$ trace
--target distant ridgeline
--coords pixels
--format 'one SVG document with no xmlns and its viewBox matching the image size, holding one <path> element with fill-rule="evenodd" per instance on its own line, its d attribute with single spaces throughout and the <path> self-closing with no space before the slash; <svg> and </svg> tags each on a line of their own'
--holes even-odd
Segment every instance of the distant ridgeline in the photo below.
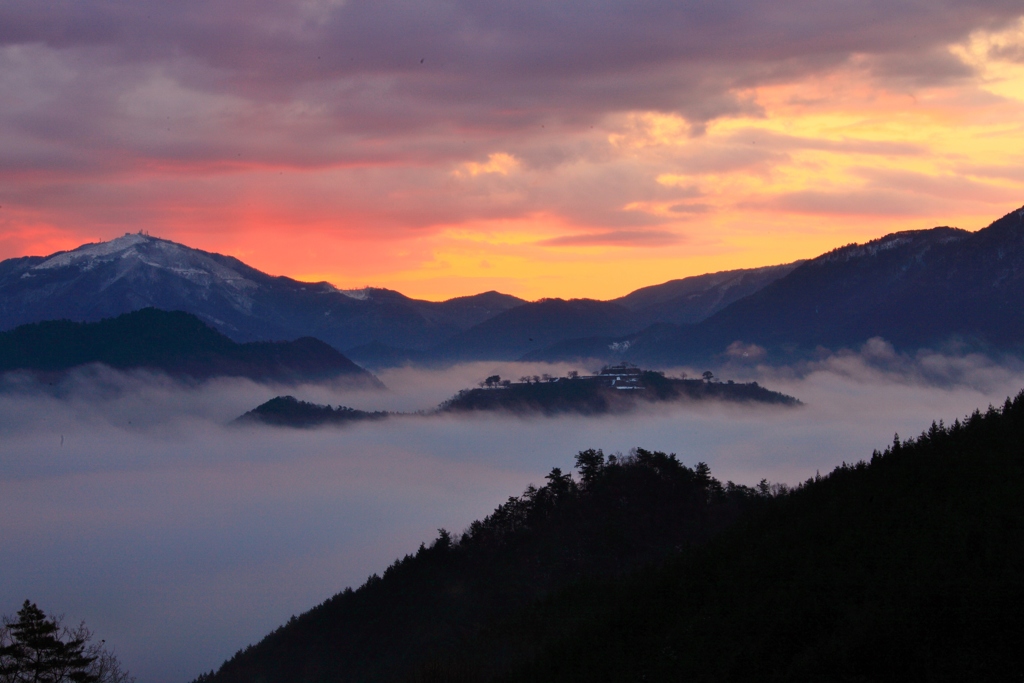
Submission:
<svg viewBox="0 0 1024 683">
<path fill-rule="evenodd" d="M 542 487 L 531 486 L 458 534 L 440 530 L 436 540 L 403 557 L 356 589 L 347 588 L 238 653 L 196 683 L 406 681 L 410 683 L 772 681 L 1020 681 L 1024 670 L 1024 455 L 1024 391 L 1013 400 L 945 426 L 937 423 L 914 440 L 894 439 L 891 448 L 791 488 L 763 481 L 753 488 L 713 479 L 707 465 L 686 466 L 673 455 L 637 449 L 622 457 L 587 449 L 576 456 L 576 476 L 553 468 Z"/>
<path fill-rule="evenodd" d="M 433 410 L 416 413 L 420 415 L 482 411 L 551 415 L 572 413 L 586 415 L 630 412 L 652 403 L 694 400 L 711 400 L 796 406 L 802 404 L 798 399 L 762 387 L 756 383 L 718 382 L 709 370 L 700 379 L 670 378 L 659 372 L 644 370 L 628 363 L 605 367 L 596 375 L 580 375 L 574 371 L 565 377 L 538 376 L 521 378 L 515 382 L 494 375 L 481 382 L 479 388 L 463 390 Z M 308 427 L 326 424 L 342 424 L 370 419 L 409 415 L 405 413 L 367 412 L 341 406 L 334 408 L 298 400 L 291 396 L 279 396 L 244 414 L 235 423 L 260 422 L 277 426 Z"/>
<path fill-rule="evenodd" d="M 364 367 L 378 368 L 408 365 L 443 365 L 472 361 L 633 363 L 650 368 L 803 362 L 840 349 L 858 350 L 875 337 L 889 342 L 897 353 L 912 355 L 923 348 L 1024 356 L 1024 208 L 1017 208 L 977 232 L 948 227 L 893 233 L 869 242 L 837 248 L 808 261 L 692 276 L 646 287 L 614 300 L 544 299 L 530 302 L 494 291 L 437 302 L 418 300 L 379 287 L 343 291 L 325 282 L 311 283 L 267 275 L 235 259 L 137 233 L 59 253 L 0 260 L 0 331 L 43 320 L 98 321 L 147 306 L 192 313 L 236 342 L 264 341 L 311 336 L 330 344 Z"/>
<path fill-rule="evenodd" d="M 288 342 L 262 342 L 236 343 L 189 313 L 146 308 L 94 323 L 84 323 L 59 320 L 27 324 L 0 334 L 0 372 L 19 370 L 48 374 L 62 374 L 76 367 L 96 363 L 123 370 L 140 368 L 162 372 L 174 377 L 184 377 L 201 380 L 220 376 L 243 377 L 258 381 L 291 382 L 325 380 L 343 378 L 371 386 L 383 386 L 374 376 L 322 341 L 307 337 Z"/>
</svg>

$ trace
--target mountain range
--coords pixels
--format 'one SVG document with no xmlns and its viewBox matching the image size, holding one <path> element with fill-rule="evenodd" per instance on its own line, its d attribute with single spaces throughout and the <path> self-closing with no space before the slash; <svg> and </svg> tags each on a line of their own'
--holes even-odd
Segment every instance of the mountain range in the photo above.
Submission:
<svg viewBox="0 0 1024 683">
<path fill-rule="evenodd" d="M 364 366 L 376 368 L 406 363 L 449 363 L 470 360 L 624 361 L 662 367 L 746 358 L 782 362 L 808 357 L 824 349 L 857 348 L 872 337 L 882 337 L 902 350 L 955 344 L 963 348 L 1019 353 L 1024 347 L 1024 319 L 1018 314 L 1024 302 L 1024 214 L 1016 210 L 975 233 L 947 227 L 891 234 L 868 243 L 845 246 L 804 262 L 689 277 L 643 288 L 615 300 L 551 299 L 530 302 L 494 291 L 437 302 L 417 300 L 388 289 L 341 290 L 325 282 L 309 283 L 264 273 L 231 257 L 207 252 L 137 233 L 43 257 L 21 257 L 0 262 L 0 330 L 46 320 L 94 321 L 147 307 L 190 312 L 236 342 L 291 340 L 306 336 L 319 338 Z"/>
<path fill-rule="evenodd" d="M 385 289 L 340 290 L 325 282 L 309 283 L 265 274 L 232 257 L 199 250 L 143 234 L 127 234 L 119 238 L 44 257 L 25 257 L 0 261 L 0 331 L 28 323 L 61 318 L 88 323 L 147 307 L 190 312 L 237 342 L 297 339 L 304 336 L 316 337 L 341 350 L 374 341 L 411 348 L 426 348 L 524 301 L 518 298 L 493 292 L 441 302 L 415 300 Z"/>
<path fill-rule="evenodd" d="M 788 274 L 692 325 L 654 325 L 635 334 L 618 337 L 593 337 L 562 341 L 528 357 L 535 360 L 560 360 L 592 356 L 609 357 L 608 350 L 617 350 L 616 357 L 633 362 L 656 365 L 680 364 L 744 354 L 780 362 L 806 357 L 821 349 L 856 348 L 872 337 L 882 337 L 902 351 L 953 345 L 961 349 L 1017 353 L 1024 349 L 1024 213 L 1016 211 L 975 232 L 946 227 L 896 233 L 865 244 L 842 247 L 799 265 Z"/>
<path fill-rule="evenodd" d="M 699 320 L 792 270 L 794 265 L 726 272 L 675 281 L 643 289 L 615 301 L 549 299 L 531 302 L 493 291 L 439 302 L 417 300 L 388 289 L 341 290 L 325 282 L 309 283 L 263 273 L 230 256 L 207 252 L 139 233 L 50 255 L 15 258 L 0 262 L 0 330 L 47 320 L 97 321 L 146 307 L 189 312 L 237 342 L 287 340 L 311 335 L 367 364 L 378 366 L 411 361 L 432 362 L 478 358 L 513 359 L 578 334 L 616 335 L 637 331 L 660 319 L 684 322 Z"/>
</svg>

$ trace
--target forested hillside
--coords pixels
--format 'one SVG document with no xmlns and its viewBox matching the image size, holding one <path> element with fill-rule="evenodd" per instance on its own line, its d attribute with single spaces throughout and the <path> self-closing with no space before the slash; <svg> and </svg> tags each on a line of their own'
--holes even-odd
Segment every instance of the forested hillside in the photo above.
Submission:
<svg viewBox="0 0 1024 683">
<path fill-rule="evenodd" d="M 428 680 L 577 681 L 969 681 L 1020 681 L 1024 672 L 1024 482 L 1024 392 L 1000 408 L 976 413 L 950 427 L 935 425 L 915 440 L 898 441 L 868 462 L 841 465 L 830 474 L 775 497 L 710 544 L 621 580 L 579 586 L 524 612 L 467 647 L 459 659 L 426 665 L 420 672 Z M 509 667 L 493 654 L 511 650 L 520 655 Z"/>
<path fill-rule="evenodd" d="M 937 423 L 916 439 L 899 440 L 864 462 L 842 465 L 791 490 L 764 482 L 754 489 L 714 480 L 705 464 L 690 469 L 673 456 L 639 449 L 619 459 L 591 450 L 577 455 L 577 479 L 553 469 L 545 486 L 526 490 L 459 535 L 441 531 L 437 540 L 402 559 L 355 591 L 349 589 L 297 618 L 199 680 L 208 682 L 477 681 L 1021 680 L 1024 669 L 1024 497 L 1024 391 L 1012 401 L 945 426 Z"/>
<path fill-rule="evenodd" d="M 588 577 L 616 576 L 707 541 L 760 499 L 754 490 L 713 479 L 707 466 L 685 467 L 675 456 L 640 449 L 620 459 L 591 449 L 578 454 L 579 479 L 553 468 L 545 485 L 514 497 L 460 535 L 441 530 L 436 541 L 395 562 L 380 576 L 373 575 L 359 590 L 346 590 L 292 621 L 227 662 L 216 675 L 201 680 L 223 682 L 390 681 L 414 674 L 423 661 L 444 654 L 457 654 L 484 629 L 556 590 Z"/>
</svg>

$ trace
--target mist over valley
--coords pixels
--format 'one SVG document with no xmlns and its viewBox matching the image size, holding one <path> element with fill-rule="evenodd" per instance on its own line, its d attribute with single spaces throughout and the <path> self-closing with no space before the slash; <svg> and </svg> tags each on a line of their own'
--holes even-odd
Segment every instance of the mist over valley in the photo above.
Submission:
<svg viewBox="0 0 1024 683">
<path fill-rule="evenodd" d="M 624 453 L 637 446 L 677 453 L 683 463 L 707 462 L 716 478 L 752 485 L 763 479 L 792 483 L 866 457 L 891 441 L 893 432 L 916 435 L 938 417 L 949 421 L 1013 394 L 1024 382 L 1024 368 L 976 357 L 901 358 L 871 350 L 829 358 L 798 373 L 748 367 L 747 375 L 805 402 L 799 409 L 714 403 L 659 405 L 655 410 L 627 416 L 535 418 L 488 415 L 434 417 L 303 430 L 227 427 L 229 421 L 255 404 L 276 396 L 285 388 L 230 378 L 192 385 L 143 372 L 122 373 L 93 368 L 69 376 L 60 387 L 42 386 L 29 377 L 6 374 L 0 393 L 0 554 L 3 604 L 19 604 L 26 596 L 73 619 L 83 618 L 111 644 L 139 681 L 183 681 L 216 666 L 236 650 L 347 586 L 355 587 L 444 528 L 457 532 L 557 466 L 569 472 L 576 452 L 589 447 Z M 286 388 L 308 400 L 363 409 L 414 411 L 437 403 L 488 375 L 564 374 L 570 365 L 473 363 L 432 370 L 401 368 L 379 372 L 387 391 L 309 385 Z"/>
</svg>

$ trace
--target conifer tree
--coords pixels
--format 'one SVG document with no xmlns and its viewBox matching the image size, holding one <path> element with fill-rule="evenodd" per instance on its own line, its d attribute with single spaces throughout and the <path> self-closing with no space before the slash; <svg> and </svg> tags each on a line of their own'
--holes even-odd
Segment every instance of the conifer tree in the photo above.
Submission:
<svg viewBox="0 0 1024 683">
<path fill-rule="evenodd" d="M 135 680 L 121 668 L 115 657 L 100 644 L 90 644 L 92 634 L 83 624 L 74 629 L 62 626 L 60 618 L 49 618 L 37 605 L 26 600 L 14 619 L 4 619 L 4 625 L 0 630 L 0 683 L 129 683 Z"/>
</svg>

